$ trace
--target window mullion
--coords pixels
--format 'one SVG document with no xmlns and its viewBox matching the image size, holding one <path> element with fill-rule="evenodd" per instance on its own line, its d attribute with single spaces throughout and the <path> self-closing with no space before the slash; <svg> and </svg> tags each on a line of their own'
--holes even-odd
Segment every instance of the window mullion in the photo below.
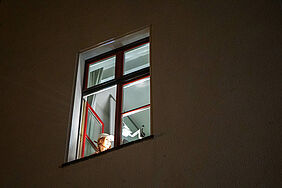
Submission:
<svg viewBox="0 0 282 188">
<path fill-rule="evenodd" d="M 117 89 L 116 104 L 115 129 L 115 136 L 114 143 L 115 147 L 120 145 L 121 141 L 121 122 L 122 104 L 122 83 L 119 81 L 117 85 Z M 121 79 L 123 75 L 123 69 L 124 53 L 123 51 L 119 51 L 116 55 L 116 69 L 115 76 L 117 80 L 121 80 Z"/>
</svg>

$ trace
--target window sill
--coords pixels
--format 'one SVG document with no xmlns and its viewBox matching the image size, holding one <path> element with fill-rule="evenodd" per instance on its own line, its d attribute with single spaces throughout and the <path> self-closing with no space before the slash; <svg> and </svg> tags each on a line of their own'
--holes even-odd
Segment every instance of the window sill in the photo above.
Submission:
<svg viewBox="0 0 282 188">
<path fill-rule="evenodd" d="M 117 147 L 112 148 L 100 153 L 91 155 L 86 157 L 74 160 L 69 162 L 63 163 L 63 164 L 58 167 L 61 168 L 71 165 L 72 165 L 79 162 L 87 160 L 98 157 L 102 155 L 106 154 L 110 152 L 124 148 L 130 146 L 134 144 L 143 142 L 154 138 L 154 135 L 151 135 L 142 139 L 138 140 L 125 144 L 121 145 Z"/>
</svg>

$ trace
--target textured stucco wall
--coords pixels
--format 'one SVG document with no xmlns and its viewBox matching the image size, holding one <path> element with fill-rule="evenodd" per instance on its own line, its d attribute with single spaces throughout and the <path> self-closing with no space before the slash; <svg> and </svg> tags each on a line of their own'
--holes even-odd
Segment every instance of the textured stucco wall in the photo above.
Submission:
<svg viewBox="0 0 282 188">
<path fill-rule="evenodd" d="M 0 109 L 1 150 L 0 187 L 80 187 L 84 186 L 137 187 L 281 187 L 281 98 L 282 94 L 281 79 L 282 42 L 281 11 L 278 0 L 238 1 L 227 0 L 209 1 L 180 0 L 170 1 L 139 0 L 107 1 L 19 1 L 1 0 L 0 7 Z M 152 25 L 152 104 L 153 114 L 152 121 L 155 138 L 87 161 L 63 168 L 58 168 L 64 161 L 70 106 L 72 97 L 74 73 L 78 51 L 108 39 L 122 35 L 147 25 Z"/>
</svg>

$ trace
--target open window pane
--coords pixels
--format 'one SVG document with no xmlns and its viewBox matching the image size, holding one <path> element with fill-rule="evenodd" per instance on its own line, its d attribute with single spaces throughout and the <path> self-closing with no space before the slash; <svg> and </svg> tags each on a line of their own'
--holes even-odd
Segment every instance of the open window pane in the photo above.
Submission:
<svg viewBox="0 0 282 188">
<path fill-rule="evenodd" d="M 99 92 L 94 93 L 85 97 L 88 103 L 91 107 L 93 110 L 92 112 L 97 114 L 97 115 L 104 126 L 104 133 L 111 134 L 109 135 L 114 135 L 115 125 L 115 117 L 116 97 L 116 86 L 114 86 L 107 88 L 99 91 Z M 98 140 L 93 140 L 96 141 Z"/>
<path fill-rule="evenodd" d="M 124 57 L 124 75 L 127 74 L 131 73 L 136 71 L 150 66 L 149 51 L 149 43 L 147 43 L 145 44 L 140 46 L 132 49 L 125 52 Z"/>
<path fill-rule="evenodd" d="M 115 62 L 116 58 L 117 57 L 113 56 L 112 57 L 98 61 L 95 62 L 90 64 L 88 69 L 88 73 L 87 88 L 106 82 L 110 80 L 114 79 L 115 75 Z"/>
<path fill-rule="evenodd" d="M 150 78 L 148 77 L 133 82 L 128 84 L 125 84 L 123 87 L 123 102 L 122 111 L 123 113 L 140 107 L 150 104 Z"/>
<path fill-rule="evenodd" d="M 141 109 L 140 109 L 127 113 L 124 114 L 122 118 L 122 144 L 127 144 L 125 143 L 131 142 L 136 140 L 141 139 L 150 135 L 150 107 L 146 107 Z"/>
<path fill-rule="evenodd" d="M 88 117 L 87 126 L 86 135 L 93 141 L 97 141 L 100 134 L 103 132 L 104 126 L 103 122 L 99 121 L 99 117 L 90 110 L 90 108 L 89 107 L 88 113 Z"/>
<path fill-rule="evenodd" d="M 84 157 L 95 153 L 95 147 L 98 147 L 97 143 L 99 137 L 101 133 L 106 133 L 110 135 L 114 135 L 115 129 L 115 119 L 116 97 L 116 86 L 112 86 L 99 91 L 89 95 L 83 97 L 86 111 L 82 113 L 82 125 L 81 133 L 82 137 L 81 142 L 82 142 L 80 151 L 81 151 L 80 157 Z M 113 147 L 115 143 L 111 142 L 111 147 Z"/>
</svg>

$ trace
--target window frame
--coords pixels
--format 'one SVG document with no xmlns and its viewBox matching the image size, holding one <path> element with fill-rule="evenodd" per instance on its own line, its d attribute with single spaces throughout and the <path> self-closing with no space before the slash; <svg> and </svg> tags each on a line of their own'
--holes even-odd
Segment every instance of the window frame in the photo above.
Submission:
<svg viewBox="0 0 282 188">
<path fill-rule="evenodd" d="M 114 147 L 118 147 L 121 145 L 122 133 L 122 120 L 123 114 L 129 113 L 127 112 L 122 113 L 123 86 L 141 79 L 145 78 L 150 77 L 150 66 L 124 75 L 124 56 L 125 52 L 131 50 L 148 43 L 150 44 L 150 37 L 145 37 L 145 38 L 138 40 L 134 42 L 115 49 L 97 56 L 89 58 L 85 60 L 83 80 L 83 86 L 81 96 L 81 108 L 80 113 L 82 109 L 82 105 L 83 97 L 92 94 L 96 92 L 116 85 L 116 101 L 115 124 Z M 93 86 L 87 88 L 88 82 L 89 70 L 89 66 L 104 59 L 106 59 L 115 56 L 115 73 L 113 79 Z M 84 129 L 82 150 L 84 150 L 86 140 L 88 139 L 86 133 L 85 134 L 86 129 L 84 125 Z M 85 157 L 83 156 L 78 156 L 78 151 L 80 146 L 79 141 L 79 136 L 77 140 L 76 154 L 75 155 L 77 159 Z M 151 108 L 151 101 L 150 104 L 143 106 L 131 110 L 129 111 L 134 111 L 139 110 L 145 108 Z M 80 116 L 79 123 L 79 133 L 82 125 L 82 116 Z M 149 58 L 151 57 L 149 50 Z M 150 135 L 152 135 L 152 131 L 150 131 Z M 88 107 L 87 112 L 88 114 Z M 151 128 L 151 122 L 150 125 Z"/>
</svg>

